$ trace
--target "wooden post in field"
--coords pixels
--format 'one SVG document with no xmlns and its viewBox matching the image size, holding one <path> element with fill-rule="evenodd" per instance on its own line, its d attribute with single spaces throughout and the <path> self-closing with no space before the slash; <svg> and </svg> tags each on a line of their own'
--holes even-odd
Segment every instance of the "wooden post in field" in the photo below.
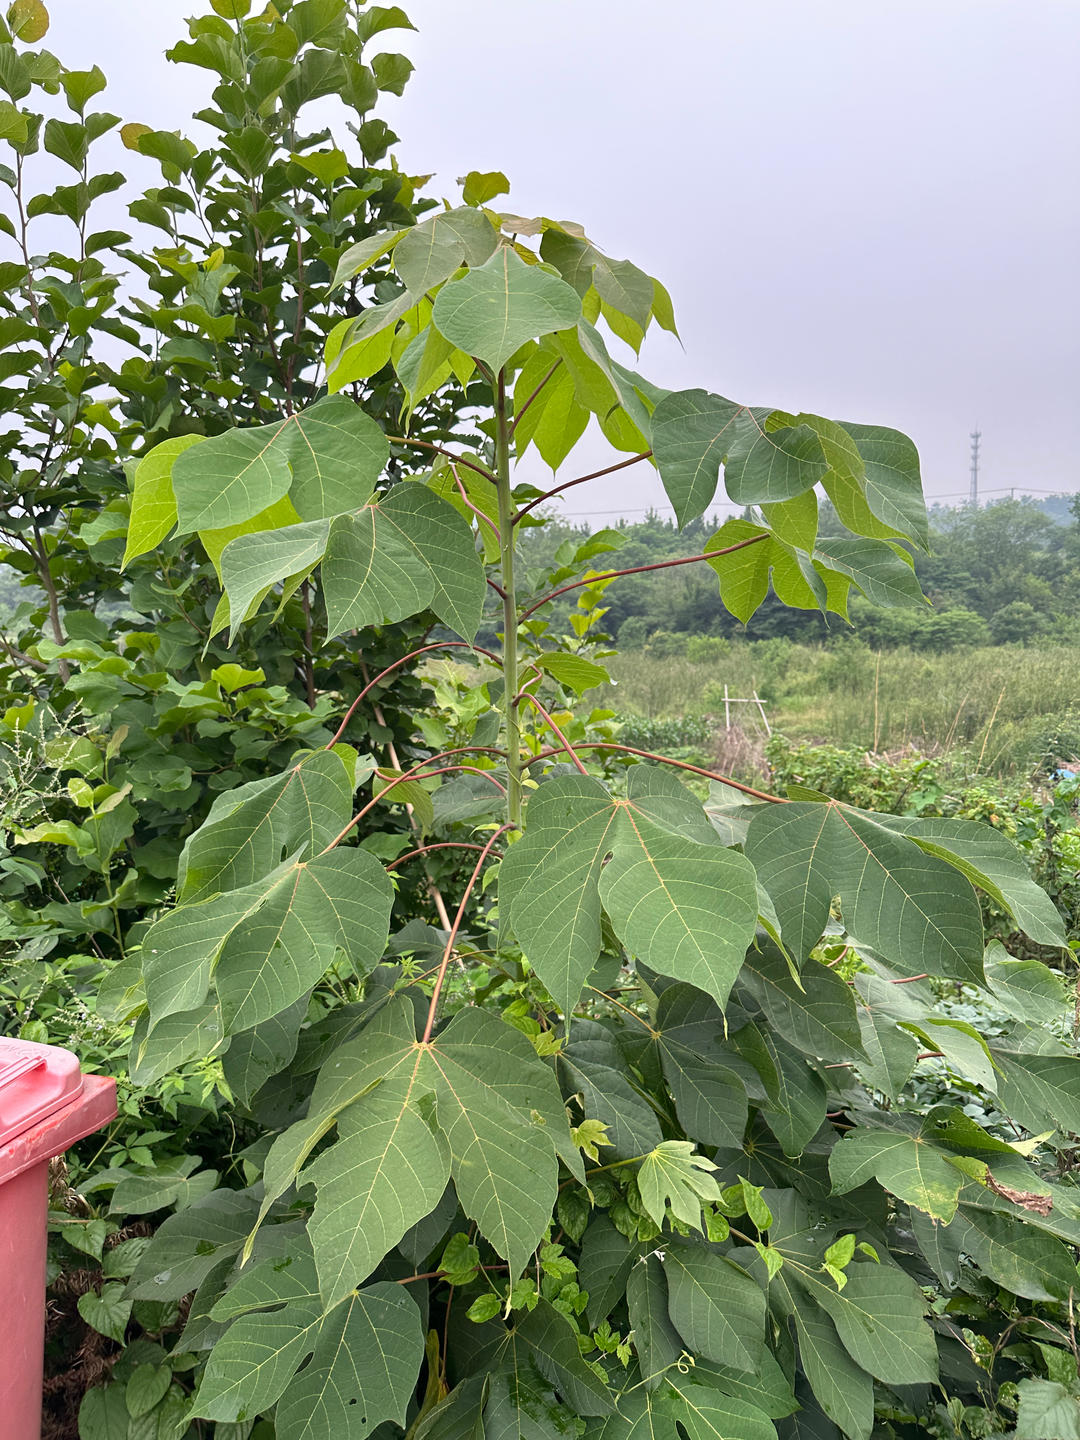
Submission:
<svg viewBox="0 0 1080 1440">
<path fill-rule="evenodd" d="M 730 731 L 731 726 L 730 723 L 730 706 L 728 690 L 728 686 L 725 682 L 724 687 L 725 726 L 725 730 Z"/>
<path fill-rule="evenodd" d="M 771 736 L 771 728 L 767 718 L 764 705 L 755 689 L 753 693 L 753 698 L 757 705 L 765 728 L 767 736 Z"/>
</svg>

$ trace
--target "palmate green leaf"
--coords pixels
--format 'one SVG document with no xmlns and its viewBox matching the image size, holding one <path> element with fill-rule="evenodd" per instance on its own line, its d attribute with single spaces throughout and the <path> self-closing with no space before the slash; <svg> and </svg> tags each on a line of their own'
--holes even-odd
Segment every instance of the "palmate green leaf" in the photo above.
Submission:
<svg viewBox="0 0 1080 1440">
<path fill-rule="evenodd" d="M 416 1042 L 412 1006 L 407 998 L 388 1005 L 359 1035 L 334 1051 L 322 1069 L 312 1099 L 309 1118 L 285 1132 L 267 1158 L 267 1193 L 282 1191 L 321 1137 L 337 1122 L 339 1139 L 304 1170 L 302 1180 L 314 1180 L 318 1193 L 310 1230 L 323 1295 L 330 1305 L 364 1279 L 406 1231 L 436 1207 L 451 1174 L 462 1208 L 517 1275 L 548 1226 L 555 1201 L 559 1155 L 580 1177 L 581 1169 L 553 1073 L 537 1056 L 526 1037 L 494 1017 L 472 1008 L 460 1011 L 437 1039 L 426 1046 Z"/>
<path fill-rule="evenodd" d="M 586 429 L 591 411 L 580 402 L 574 377 L 563 365 L 549 379 L 515 426 L 515 445 L 520 456 L 529 444 L 533 444 L 547 465 L 555 472 L 571 452 Z M 550 356 L 541 350 L 536 357 L 538 364 L 535 368 L 528 364 L 522 371 L 515 391 L 522 396 L 519 404 L 523 405 L 541 382 L 553 362 Z M 534 374 L 537 367 L 541 374 Z"/>
<path fill-rule="evenodd" d="M 794 1311 L 800 1363 L 815 1397 L 825 1413 L 852 1440 L 870 1440 L 874 1421 L 874 1389 L 872 1377 L 854 1362 L 841 1342 L 833 1323 L 825 1313 L 813 1305 L 802 1305 Z"/>
<path fill-rule="evenodd" d="M 849 1355 L 863 1369 L 888 1385 L 910 1385 L 935 1382 L 939 1368 L 935 1336 L 925 1319 L 926 1303 L 914 1281 L 893 1265 L 858 1261 L 847 1270 L 848 1281 L 843 1290 L 838 1292 L 831 1278 L 816 1271 L 800 1271 L 797 1283 L 830 1316 Z"/>
<path fill-rule="evenodd" d="M 686 792 L 656 794 L 651 767 L 635 766 L 629 774 L 627 801 L 614 800 L 599 782 L 587 777 L 562 777 L 546 782 L 529 803 L 525 838 L 511 849 L 501 865 L 500 888 L 509 923 L 538 975 L 565 1013 L 570 1013 L 599 954 L 601 901 L 626 947 L 662 973 L 690 982 L 724 1003 L 756 928 L 757 896 L 752 870 L 743 858 L 719 845 L 685 838 L 687 832 L 709 834 L 701 806 Z"/>
<path fill-rule="evenodd" d="M 387 1419 L 402 1424 L 423 1356 L 423 1339 L 418 1310 L 400 1286 L 380 1283 L 351 1296 L 327 1315 L 318 1300 L 295 1298 L 278 1311 L 248 1314 L 235 1321 L 213 1349 L 194 1401 L 193 1414 L 205 1419 L 234 1422 L 262 1412 L 279 1400 L 275 1427 L 284 1440 L 313 1440 L 316 1435 L 334 1440 L 353 1440 Z M 296 1369 L 310 1355 L 312 1363 L 294 1380 Z"/>
<path fill-rule="evenodd" d="M 713 1161 L 694 1153 L 694 1143 L 687 1140 L 662 1140 L 642 1160 L 636 1176 L 643 1208 L 657 1226 L 664 1226 L 669 1205 L 671 1216 L 683 1226 L 702 1230 L 702 1205 L 720 1200 L 721 1190 L 711 1172 L 717 1168 Z"/>
<path fill-rule="evenodd" d="M 215 529 L 246 521 L 288 493 L 302 520 L 320 519 L 364 505 L 389 457 L 389 445 L 379 426 L 350 400 L 340 395 L 326 397 L 303 411 L 269 425 L 232 430 L 206 440 L 177 457 L 172 467 L 172 483 L 178 507 L 179 533 Z"/>
<path fill-rule="evenodd" d="M 919 456 L 914 443 L 904 434 L 888 427 L 844 422 L 843 429 L 854 441 L 865 468 L 863 491 L 866 503 L 873 515 L 894 531 L 911 538 L 925 550 L 928 545 L 928 522 L 922 490 Z M 861 533 L 857 526 L 848 526 Z"/>
<path fill-rule="evenodd" d="M 734 437 L 734 424 L 743 407 L 734 402 L 702 390 L 672 392 L 658 403 L 652 415 L 651 438 L 654 459 L 680 527 L 704 514 L 715 497 L 720 468 Z"/>
<path fill-rule="evenodd" d="M 404 619 L 430 607 L 445 624 L 470 641 L 478 628 L 485 591 L 484 573 L 470 526 L 452 506 L 425 485 L 415 482 L 398 484 L 375 504 L 363 507 L 356 515 L 338 517 L 332 524 L 321 573 L 330 635 Z"/>
<path fill-rule="evenodd" d="M 503 245 L 482 265 L 469 271 L 467 275 L 444 286 L 436 300 L 432 317 L 435 327 L 457 348 L 485 363 L 492 372 L 498 373 L 509 358 L 529 340 L 573 327 L 581 316 L 581 301 L 569 285 L 539 267 L 527 265 L 510 246 Z"/>
<path fill-rule="evenodd" d="M 774 1425 L 763 1410 L 741 1398 L 732 1397 L 711 1385 L 695 1383 L 696 1376 L 692 1371 L 687 1377 L 677 1373 L 669 1378 L 668 1383 L 678 1398 L 675 1407 L 675 1414 L 691 1440 L 741 1440 L 775 1440 L 776 1432 Z"/>
<path fill-rule="evenodd" d="M 705 1248 L 676 1241 L 664 1250 L 663 1270 L 668 1282 L 670 1319 L 690 1352 L 741 1371 L 755 1371 L 763 1349 L 766 1305 L 763 1290 L 733 1262 Z"/>
<path fill-rule="evenodd" d="M 725 463 L 725 489 L 733 502 L 744 505 L 787 501 L 811 489 L 822 479 L 828 468 L 820 442 L 815 432 L 807 425 L 769 424 L 774 412 L 766 408 L 752 409 L 743 406 L 735 421 Z"/>
<path fill-rule="evenodd" d="M 546 1300 L 541 1299 L 535 1309 L 525 1314 L 503 1342 L 500 1358 L 516 1372 L 527 1371 L 533 1364 L 547 1382 L 554 1386 L 574 1414 L 591 1416 L 607 1414 L 614 1408 L 607 1385 L 586 1362 L 581 1354 L 575 1327 Z"/>
<path fill-rule="evenodd" d="M 654 1389 L 630 1382 L 618 1398 L 618 1411 L 594 1431 L 587 1431 L 590 1440 L 675 1440 L 684 1431 L 694 1440 L 775 1440 L 776 1432 L 765 1407 L 746 1397 L 741 1386 L 730 1386 L 739 1393 L 729 1394 L 727 1383 L 706 1366 L 696 1365 L 685 1374 L 674 1371 Z"/>
<path fill-rule="evenodd" d="M 407 229 L 384 231 L 366 237 L 347 248 L 338 261 L 331 288 L 335 289 L 346 281 L 360 274 L 377 260 L 389 252 L 409 233 Z"/>
<path fill-rule="evenodd" d="M 177 886 L 179 903 L 191 904 L 219 892 L 239 889 L 265 877 L 280 864 L 283 854 L 312 857 L 339 834 L 350 818 L 354 784 L 350 764 L 352 752 L 344 749 L 301 752 L 282 774 L 241 785 L 217 797 L 205 822 L 186 843 L 180 859 Z"/>
<path fill-rule="evenodd" d="M 928 971 L 979 985 L 982 980 L 982 928 L 978 900 L 968 881 L 952 866 L 896 833 L 870 813 L 833 803 L 795 802 L 761 808 L 753 817 L 746 838 L 745 852 L 774 903 L 786 945 L 800 958 L 807 955 L 823 933 L 833 897 L 838 894 L 846 928 L 903 975 Z"/>
<path fill-rule="evenodd" d="M 201 1005 L 213 977 L 227 1033 L 250 1028 L 288 1008 L 308 991 L 326 970 L 338 946 L 363 970 L 381 958 L 388 933 L 393 888 L 380 863 L 366 851 L 350 848 L 330 852 L 311 861 L 288 862 L 263 881 L 201 904 L 180 906 L 149 929 L 143 951 L 147 999 L 151 1017 L 151 1035 L 160 1018 Z"/>
<path fill-rule="evenodd" d="M 157 1229 L 148 1248 L 142 1253 L 128 1282 L 127 1293 L 131 1300 L 178 1300 L 196 1288 L 215 1266 L 239 1253 L 257 1215 L 258 1205 L 249 1193 L 231 1190 L 219 1190 L 183 1210 L 168 1216 Z"/>
<path fill-rule="evenodd" d="M 859 1063 L 859 1073 L 869 1086 L 880 1091 L 891 1100 L 895 1101 L 911 1076 L 919 1049 L 919 1043 L 913 1034 L 899 1028 L 893 1019 L 876 1011 L 859 1010 L 859 1019 L 864 1056 Z"/>
<path fill-rule="evenodd" d="M 554 1440 L 558 1437 L 576 1437 L 581 1423 L 559 1400 L 551 1386 L 541 1375 L 537 1367 L 527 1365 L 498 1370 L 487 1378 L 487 1398 L 480 1423 L 480 1433 L 484 1440 Z"/>
</svg>

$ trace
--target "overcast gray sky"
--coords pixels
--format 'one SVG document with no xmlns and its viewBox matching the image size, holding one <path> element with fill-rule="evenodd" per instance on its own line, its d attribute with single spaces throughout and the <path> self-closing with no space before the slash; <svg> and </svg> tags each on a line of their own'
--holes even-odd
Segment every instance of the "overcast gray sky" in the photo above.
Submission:
<svg viewBox="0 0 1080 1440">
<path fill-rule="evenodd" d="M 920 445 L 927 496 L 956 498 L 968 488 L 968 431 L 983 430 L 983 490 L 1077 490 L 1080 274 L 1080 5 L 1068 0 L 557 0 L 404 0 L 418 35 L 385 35 L 386 48 L 406 48 L 418 66 L 403 99 L 380 110 L 401 136 L 400 162 L 415 173 L 436 172 L 435 189 L 454 196 L 454 179 L 469 169 L 503 169 L 513 182 L 509 208 L 579 220 L 600 246 L 657 274 L 672 292 L 686 350 L 659 333 L 644 349 L 640 369 L 661 384 L 710 388 L 739 400 L 899 426 Z M 51 0 L 51 47 L 71 66 L 98 62 L 112 81 L 104 102 L 127 118 L 176 129 L 204 102 L 197 71 L 165 62 L 164 48 L 180 37 L 192 0 Z M 656 498 L 656 482 L 643 467 L 568 496 L 568 513 L 605 509 L 629 513 Z"/>
</svg>

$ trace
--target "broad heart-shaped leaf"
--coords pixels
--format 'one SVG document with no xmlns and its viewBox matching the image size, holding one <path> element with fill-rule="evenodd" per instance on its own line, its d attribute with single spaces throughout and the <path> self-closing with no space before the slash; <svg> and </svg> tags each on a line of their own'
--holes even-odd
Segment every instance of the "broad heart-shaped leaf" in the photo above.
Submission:
<svg viewBox="0 0 1080 1440">
<path fill-rule="evenodd" d="M 177 506 L 171 479 L 173 465 L 180 454 L 202 441 L 203 437 L 190 434 L 169 439 L 156 446 L 140 460 L 135 470 L 127 537 L 123 562 L 125 566 L 132 559 L 156 548 L 177 523 Z"/>
<path fill-rule="evenodd" d="M 843 429 L 853 439 L 865 468 L 864 490 L 865 500 L 873 515 L 899 534 L 908 536 L 926 550 L 928 542 L 928 522 L 923 495 L 918 452 L 913 442 L 901 432 L 881 426 L 844 422 Z M 800 423 L 809 417 L 799 416 Z"/>
<path fill-rule="evenodd" d="M 959 1190 L 970 1176 L 956 1165 L 953 1158 L 913 1124 L 909 1133 L 859 1126 L 850 1131 L 833 1149 L 830 1155 L 829 1167 L 835 1193 L 847 1193 L 873 1178 L 898 1198 L 946 1223 L 951 1221 L 956 1212 Z"/>
<path fill-rule="evenodd" d="M 261 1412 L 278 1400 L 274 1430 L 284 1440 L 359 1440 L 385 1420 L 402 1425 L 425 1352 L 419 1312 L 401 1286 L 382 1282 L 352 1295 L 326 1315 L 317 1299 L 295 1299 L 278 1311 L 249 1314 L 235 1321 L 211 1352 L 192 1413 L 206 1419 L 230 1422 Z M 299 1376 L 294 1373 L 309 1354 L 312 1359 Z"/>
<path fill-rule="evenodd" d="M 255 533 L 239 537 L 228 544 L 222 554 L 221 563 L 222 583 L 228 601 L 230 620 L 230 641 L 234 640 L 252 606 L 261 600 L 275 584 L 310 572 L 325 554 L 331 522 L 322 519 Z"/>
<path fill-rule="evenodd" d="M 1080 1135 L 1080 1056 L 1062 1051 L 1042 1054 L 1017 1053 L 994 1048 L 994 1057 L 1003 1072 L 1001 1091 L 1002 1108 L 1033 1134 L 1054 1129 Z"/>
<path fill-rule="evenodd" d="M 666 987 L 660 998 L 656 1021 L 657 1036 L 654 1043 L 680 1122 L 687 1134 L 702 1143 L 738 1149 L 743 1145 L 748 1115 L 747 1095 L 738 1074 L 720 1062 L 719 1040 L 723 1037 L 723 1017 L 709 998 L 689 985 L 676 984 Z"/>
<path fill-rule="evenodd" d="M 498 373 L 509 358 L 529 340 L 575 326 L 581 315 L 581 302 L 572 287 L 539 266 L 528 266 L 509 245 L 503 245 L 482 265 L 444 286 L 436 299 L 432 315 L 434 326 L 457 348 L 485 363 L 493 373 Z"/>
<path fill-rule="evenodd" d="M 824 1411 L 851 1440 L 870 1440 L 874 1418 L 874 1388 L 871 1376 L 855 1363 L 842 1344 L 833 1323 L 825 1313 L 810 1304 L 796 1307 L 794 1314 L 801 1366 L 813 1393 Z"/>
<path fill-rule="evenodd" d="M 734 518 L 727 521 L 706 543 L 704 553 L 729 550 L 729 554 L 716 554 L 707 562 L 718 576 L 721 598 L 726 608 L 745 624 L 766 599 L 771 581 L 775 593 L 784 604 L 796 608 L 825 610 L 828 602 L 826 587 L 806 556 L 799 553 L 765 528 L 745 519 Z"/>
<path fill-rule="evenodd" d="M 988 983 L 994 995 L 1013 1016 L 1039 1023 L 1053 1022 L 1060 1019 L 1070 1001 L 1061 974 L 1040 961 L 1012 959 L 1000 942 L 995 940 L 988 945 L 984 959 L 984 967 Z"/>
<path fill-rule="evenodd" d="M 773 942 L 763 939 L 749 954 L 739 980 L 760 1005 L 770 1026 L 803 1053 L 826 1061 L 838 1062 L 863 1059 L 862 1038 L 857 1011 L 851 989 L 837 974 L 815 961 L 807 962 L 796 983 L 782 954 Z"/>
<path fill-rule="evenodd" d="M 934 973 L 976 984 L 982 984 L 982 924 L 977 896 L 968 881 L 953 866 L 922 849 L 871 814 L 834 803 L 794 802 L 760 808 L 751 821 L 744 847 L 775 907 L 786 946 L 800 958 L 808 954 L 824 931 L 833 897 L 839 895 L 845 927 L 901 974 Z"/>
<path fill-rule="evenodd" d="M 935 1382 L 938 1372 L 937 1348 L 934 1334 L 925 1320 L 926 1303 L 914 1281 L 893 1265 L 859 1261 L 847 1269 L 848 1282 L 842 1291 L 838 1291 L 831 1277 L 816 1271 L 800 1269 L 796 1283 L 830 1316 L 848 1353 L 860 1367 L 888 1385 L 910 1385 Z"/>
<path fill-rule="evenodd" d="M 521 1033 L 477 1009 L 461 1010 L 436 1040 L 426 1045 L 416 1042 L 412 1004 L 406 998 L 388 1005 L 359 1035 L 334 1051 L 322 1069 L 312 1099 L 310 1116 L 280 1137 L 267 1161 L 266 1189 L 280 1193 L 336 1119 L 340 1139 L 302 1173 L 319 1189 L 310 1230 L 323 1295 L 329 1305 L 362 1281 L 409 1228 L 435 1208 L 451 1174 L 462 1207 L 516 1275 L 524 1266 L 548 1226 L 555 1200 L 559 1155 L 581 1175 L 556 1079 Z"/>
<path fill-rule="evenodd" d="M 316 983 L 332 959 L 336 946 L 345 950 L 361 970 L 371 967 L 381 957 L 388 933 L 393 890 L 385 871 L 370 853 L 354 847 L 336 850 L 311 860 L 286 863 L 264 880 L 203 903 L 180 906 L 150 928 L 144 941 L 143 965 L 152 1030 L 162 1017 L 200 1005 L 213 977 L 227 1031 L 248 1029 L 287 1008 Z"/>
<path fill-rule="evenodd" d="M 404 619 L 429 606 L 441 621 L 470 641 L 479 625 L 485 590 L 484 574 L 471 528 L 454 507 L 420 482 L 402 482 L 374 504 L 333 521 L 321 574 L 330 635 Z"/>
<path fill-rule="evenodd" d="M 682 1372 L 673 1369 L 655 1389 L 636 1382 L 633 1375 L 618 1399 L 618 1412 L 606 1420 L 602 1428 L 586 1431 L 589 1440 L 676 1440 L 683 1431 L 693 1440 L 776 1440 L 776 1430 L 769 1417 L 770 1411 L 788 1414 L 791 1409 L 777 1404 L 772 1381 L 778 1368 L 766 1351 L 767 1374 L 752 1381 L 749 1387 L 733 1376 L 730 1381 L 721 1369 L 700 1362 Z"/>
<path fill-rule="evenodd" d="M 1027 865 L 1017 849 L 1009 839 L 988 825 L 970 821 L 935 817 L 924 818 L 883 816 L 880 822 L 891 829 L 907 836 L 928 853 L 938 856 L 953 865 L 1011 915 L 1022 930 L 1036 943 L 1051 946 L 1063 946 L 1068 942 L 1061 917 L 1051 899 L 1031 878 Z"/>
<path fill-rule="evenodd" d="M 651 1389 L 656 1387 L 665 1373 L 680 1360 L 684 1348 L 682 1338 L 673 1326 L 668 1311 L 668 1292 L 667 1281 L 659 1258 L 653 1254 L 643 1258 L 632 1269 L 626 1283 L 626 1301 L 634 1345 L 645 1385 Z"/>
<path fill-rule="evenodd" d="M 268 875 L 286 854 L 311 858 L 340 833 L 350 818 L 354 785 L 349 766 L 351 751 L 320 750 L 300 753 L 283 773 L 228 790 L 216 799 L 205 822 L 186 842 L 179 864 L 177 891 L 179 904 L 193 903 L 217 893 L 242 888 Z"/>
<path fill-rule="evenodd" d="M 665 490 L 681 527 L 704 514 L 715 497 L 720 467 L 734 439 L 734 422 L 744 407 L 701 389 L 668 393 L 657 405 L 652 416 L 651 435 L 653 454 Z"/>
<path fill-rule="evenodd" d="M 1031 1227 L 1018 1218 L 963 1207 L 952 1227 L 958 1230 L 957 1245 L 976 1260 L 977 1264 L 994 1280 L 1015 1295 L 1032 1300 L 1049 1302 L 1066 1300 L 1076 1283 L 1076 1267 L 1068 1250 L 1060 1241 Z"/>
<path fill-rule="evenodd" d="M 630 771 L 626 800 L 616 800 L 592 777 L 561 777 L 545 782 L 529 803 L 525 836 L 502 861 L 499 884 L 508 921 L 537 973 L 566 1015 L 570 1013 L 599 954 L 601 902 L 626 947 L 661 973 L 690 982 L 724 1003 L 756 929 L 757 899 L 753 870 L 740 855 L 704 838 L 711 832 L 700 806 L 688 792 L 657 791 L 652 767 L 636 766 Z"/>
<path fill-rule="evenodd" d="M 740 1371 L 754 1371 L 764 1347 L 765 1293 L 735 1263 L 703 1247 L 676 1241 L 665 1249 L 663 1267 L 668 1286 L 670 1319 L 690 1351 Z"/>
<path fill-rule="evenodd" d="M 461 265 L 480 266 L 491 257 L 497 243 L 497 232 L 481 211 L 468 207 L 461 207 L 454 210 L 439 212 L 406 232 L 394 250 L 394 267 L 409 292 L 419 297 L 450 278 Z"/>
<path fill-rule="evenodd" d="M 845 582 L 853 583 L 872 602 L 886 608 L 911 607 L 927 603 L 907 554 L 889 542 L 872 539 L 819 537 L 814 553 L 814 560 L 823 571 L 831 572 Z M 830 609 L 840 609 L 837 605 L 830 604 Z"/>
<path fill-rule="evenodd" d="M 318 519 L 353 509 L 366 501 L 389 456 L 389 445 L 379 426 L 345 396 L 326 397 L 302 412 L 264 426 L 235 429 L 209 439 L 178 457 L 172 467 L 172 484 L 176 496 L 180 534 L 224 527 L 249 519 L 288 493 L 302 520 Z"/>
<path fill-rule="evenodd" d="M 725 463 L 725 487 L 730 498 L 736 503 L 745 505 L 786 501 L 813 489 L 828 469 L 820 441 L 812 428 L 801 424 L 776 426 L 768 423 L 774 412 L 768 409 L 751 409 L 743 407 L 736 420 Z"/>
</svg>

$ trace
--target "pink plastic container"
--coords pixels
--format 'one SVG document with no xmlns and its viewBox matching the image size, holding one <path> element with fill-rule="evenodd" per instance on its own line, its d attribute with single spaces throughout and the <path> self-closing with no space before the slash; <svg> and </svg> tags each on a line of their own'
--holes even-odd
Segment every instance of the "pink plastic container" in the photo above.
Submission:
<svg viewBox="0 0 1080 1440">
<path fill-rule="evenodd" d="M 41 1421 L 49 1161 L 116 1116 L 115 1080 L 81 1073 L 77 1057 L 63 1048 L 0 1038 L 0 1335 L 0 1434 L 7 1440 L 39 1440 Z"/>
</svg>

